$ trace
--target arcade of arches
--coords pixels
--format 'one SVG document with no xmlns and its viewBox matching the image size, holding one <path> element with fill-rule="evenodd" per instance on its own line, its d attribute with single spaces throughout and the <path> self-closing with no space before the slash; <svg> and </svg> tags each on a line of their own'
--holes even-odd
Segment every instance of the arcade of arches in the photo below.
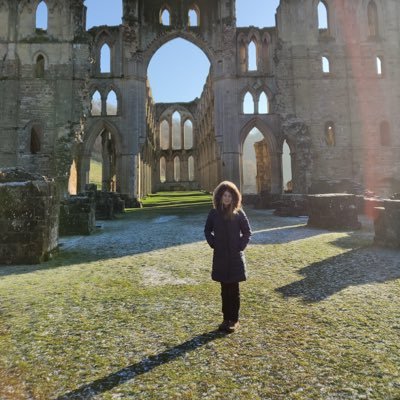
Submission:
<svg viewBox="0 0 400 400">
<path fill-rule="evenodd" d="M 0 98 L 0 167 L 19 166 L 29 171 L 57 178 L 70 193 L 81 192 L 89 181 L 97 181 L 102 190 L 118 191 L 123 197 L 134 200 L 159 190 L 200 189 L 211 191 L 223 179 L 233 180 L 245 193 L 314 193 L 327 188 L 336 191 L 342 182 L 354 182 L 381 195 L 400 191 L 400 138 L 398 134 L 400 101 L 395 89 L 400 82 L 398 42 L 399 31 L 388 27 L 396 26 L 400 11 L 394 2 L 363 0 L 340 3 L 310 0 L 299 2 L 281 0 L 276 12 L 276 26 L 264 28 L 237 27 L 235 0 L 200 0 L 192 2 L 173 0 L 123 0 L 123 16 L 121 25 L 86 28 L 84 0 L 0 0 L 0 90 L 8 95 Z M 184 103 L 155 103 L 147 80 L 148 66 L 155 53 L 165 44 L 177 38 L 187 40 L 201 50 L 209 61 L 210 69 L 200 97 Z M 47 23 L 38 26 L 36 15 L 39 11 L 45 13 Z"/>
</svg>

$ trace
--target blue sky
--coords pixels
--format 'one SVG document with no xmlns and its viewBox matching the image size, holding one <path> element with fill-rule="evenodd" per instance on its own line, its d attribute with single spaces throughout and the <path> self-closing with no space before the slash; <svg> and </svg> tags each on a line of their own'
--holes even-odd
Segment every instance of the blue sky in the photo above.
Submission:
<svg viewBox="0 0 400 400">
<path fill-rule="evenodd" d="M 156 52 L 149 65 L 148 74 L 154 100 L 158 102 L 181 102 L 190 101 L 200 96 L 208 74 L 210 65 L 208 59 L 200 49 L 189 42 L 182 39 L 176 39 L 167 43 Z M 236 0 L 236 10 L 237 26 L 249 26 L 266 27 L 275 26 L 275 15 L 276 9 L 279 4 L 279 0 Z M 107 25 L 120 25 L 122 15 L 122 1 L 110 0 L 86 0 L 87 12 L 87 27 L 89 30 L 92 26 Z"/>
</svg>

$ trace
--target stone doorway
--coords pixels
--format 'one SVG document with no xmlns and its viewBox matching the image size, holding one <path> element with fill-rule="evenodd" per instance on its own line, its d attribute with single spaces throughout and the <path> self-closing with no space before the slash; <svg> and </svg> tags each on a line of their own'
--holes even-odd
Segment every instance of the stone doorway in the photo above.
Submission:
<svg viewBox="0 0 400 400">
<path fill-rule="evenodd" d="M 282 193 L 282 164 L 277 150 L 277 146 L 275 136 L 270 132 L 268 128 L 259 124 L 252 124 L 249 128 L 242 131 L 241 152 L 240 156 L 241 174 L 241 187 L 244 195 L 257 195 L 264 193 L 278 194 Z"/>
</svg>

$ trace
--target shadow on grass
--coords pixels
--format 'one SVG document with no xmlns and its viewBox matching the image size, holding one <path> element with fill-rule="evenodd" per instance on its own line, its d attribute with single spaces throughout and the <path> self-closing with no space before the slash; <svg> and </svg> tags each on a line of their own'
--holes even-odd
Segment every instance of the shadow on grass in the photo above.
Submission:
<svg viewBox="0 0 400 400">
<path fill-rule="evenodd" d="M 303 224 L 298 225 L 286 226 L 281 226 L 277 227 L 254 231 L 252 237 L 252 244 L 280 244 L 287 243 L 298 240 L 305 239 L 320 235 L 327 232 L 318 230 L 312 228 L 308 228 Z"/>
<path fill-rule="evenodd" d="M 400 262 L 399 251 L 372 247 L 359 248 L 342 254 L 310 265 L 298 271 L 304 278 L 300 280 L 279 288 L 275 290 L 285 297 L 300 297 L 306 302 L 316 302 L 324 300 L 337 293 L 349 287 L 354 286 L 379 283 L 396 280 L 400 278 Z"/>
<path fill-rule="evenodd" d="M 135 364 L 126 367 L 109 375 L 82 386 L 75 390 L 59 396 L 56 400 L 83 399 L 90 399 L 95 396 L 106 392 L 133 379 L 138 376 L 149 372 L 159 366 L 170 362 L 180 357 L 182 357 L 187 353 L 195 350 L 214 340 L 221 338 L 228 334 L 215 330 L 195 337 L 190 340 L 156 355 L 147 358 Z"/>
</svg>

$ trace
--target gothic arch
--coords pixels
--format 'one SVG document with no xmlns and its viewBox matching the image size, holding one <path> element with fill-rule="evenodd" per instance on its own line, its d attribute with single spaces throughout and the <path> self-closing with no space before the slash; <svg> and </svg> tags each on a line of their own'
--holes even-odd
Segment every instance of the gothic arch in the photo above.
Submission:
<svg viewBox="0 0 400 400">
<path fill-rule="evenodd" d="M 90 161 L 92 149 L 97 138 L 100 135 L 105 131 L 109 132 L 113 139 L 115 145 L 116 165 L 116 186 L 117 192 L 120 185 L 121 177 L 120 173 L 121 169 L 120 159 L 123 147 L 123 139 L 121 134 L 115 125 L 104 119 L 97 121 L 90 126 L 85 136 L 77 158 L 78 174 L 78 180 L 77 185 L 78 192 L 83 191 L 88 175 L 90 168 Z"/>
<path fill-rule="evenodd" d="M 200 27 L 201 25 L 201 15 L 199 5 L 198 7 L 197 3 L 194 2 L 188 5 L 187 11 L 188 25 L 191 27 Z M 196 13 L 197 17 L 197 25 L 190 26 L 189 23 L 189 13 L 190 11 L 194 11 Z"/>
<path fill-rule="evenodd" d="M 203 51 L 207 57 L 209 61 L 211 66 L 211 70 L 214 70 L 215 61 L 216 57 L 211 47 L 201 36 L 190 31 L 176 31 L 172 32 L 165 32 L 159 36 L 148 45 L 144 52 L 144 64 L 146 71 L 153 56 L 163 45 L 172 40 L 177 38 L 181 38 L 186 40 L 193 44 Z"/>
<path fill-rule="evenodd" d="M 88 132 L 84 139 L 83 143 L 82 154 L 87 156 L 91 154 L 91 151 L 98 135 L 105 130 L 109 131 L 113 137 L 115 141 L 117 154 L 122 154 L 123 139 L 121 134 L 116 126 L 112 123 L 104 119 L 95 122 L 93 125 L 89 127 Z"/>
<path fill-rule="evenodd" d="M 35 52 L 32 58 L 32 64 L 36 63 L 38 56 L 40 56 L 40 55 L 44 58 L 45 62 L 45 70 L 48 67 L 49 63 L 49 58 L 47 54 L 44 51 L 40 50 L 36 52 Z"/>
<path fill-rule="evenodd" d="M 109 47 L 110 53 L 110 72 L 107 73 L 112 75 L 114 68 L 114 54 L 115 40 L 111 33 L 108 29 L 101 29 L 95 37 L 94 42 L 95 43 L 94 58 L 96 60 L 95 67 L 96 73 L 101 73 L 101 54 L 103 46 L 106 45 Z"/>
<path fill-rule="evenodd" d="M 159 21 L 160 25 L 165 26 L 171 26 L 173 22 L 172 17 L 172 12 L 171 7 L 167 4 L 165 3 L 161 5 L 159 13 Z M 167 11 L 169 16 L 169 23 L 168 25 L 164 25 L 162 22 L 162 18 L 163 14 L 166 10 Z"/>
<path fill-rule="evenodd" d="M 267 144 L 270 156 L 271 162 L 271 193 L 276 193 L 280 194 L 282 191 L 282 181 L 281 177 L 282 175 L 280 159 L 281 161 L 281 145 L 280 148 L 273 131 L 269 125 L 259 118 L 253 118 L 244 125 L 240 131 L 240 154 L 244 153 L 243 152 L 243 146 L 246 139 L 248 135 L 252 129 L 257 128 L 261 132 L 265 139 Z"/>
<path fill-rule="evenodd" d="M 108 98 L 109 93 L 113 91 L 115 93 L 117 102 L 117 108 L 116 112 L 118 116 L 121 115 L 122 105 L 122 95 L 120 89 L 114 84 L 109 84 L 111 85 L 107 85 L 105 89 L 104 94 L 105 101 L 107 101 L 107 96 Z"/>
</svg>

